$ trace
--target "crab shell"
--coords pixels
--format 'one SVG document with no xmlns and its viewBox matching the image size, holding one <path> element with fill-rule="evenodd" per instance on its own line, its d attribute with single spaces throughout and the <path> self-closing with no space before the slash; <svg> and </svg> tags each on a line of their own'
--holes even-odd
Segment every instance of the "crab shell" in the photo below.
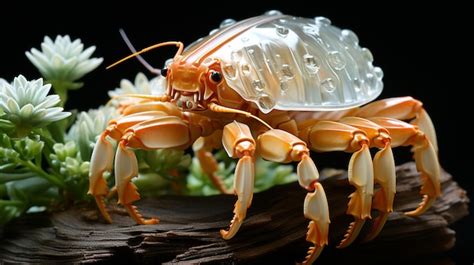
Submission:
<svg viewBox="0 0 474 265">
<path fill-rule="evenodd" d="M 333 26 L 327 18 L 319 17 L 312 19 L 289 16 L 271 12 L 266 15 L 249 19 L 233 25 L 231 20 L 227 20 L 222 23 L 220 29 L 212 31 L 210 36 L 198 41 L 186 50 L 192 50 L 192 48 L 207 40 L 225 32 L 228 28 L 254 21 L 265 21 L 243 31 L 231 40 L 208 56 L 221 61 L 222 70 L 226 83 L 244 99 L 255 103 L 263 113 L 267 113 L 274 109 L 290 111 L 298 110 L 307 111 L 331 111 L 357 107 L 373 100 L 380 94 L 383 88 L 382 78 L 383 74 L 381 69 L 372 65 L 373 58 L 371 53 L 368 49 L 359 47 L 357 37 L 351 30 L 342 30 Z"/>
</svg>

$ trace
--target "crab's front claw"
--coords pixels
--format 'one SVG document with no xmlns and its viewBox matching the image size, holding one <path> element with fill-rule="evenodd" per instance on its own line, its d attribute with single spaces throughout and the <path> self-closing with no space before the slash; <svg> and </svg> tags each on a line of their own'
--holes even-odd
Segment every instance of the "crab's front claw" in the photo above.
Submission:
<svg viewBox="0 0 474 265">
<path fill-rule="evenodd" d="M 328 233 L 330 220 L 329 215 L 328 204 L 324 189 L 320 183 L 317 182 L 313 184 L 314 188 L 313 192 L 307 194 L 304 203 L 304 216 L 311 220 L 309 224 L 306 240 L 314 244 L 314 246 L 309 248 L 308 253 L 303 263 L 304 264 L 312 264 L 317 259 L 324 247 L 324 246 L 328 244 Z"/>
<path fill-rule="evenodd" d="M 102 174 L 107 171 L 111 171 L 113 160 L 113 148 L 111 143 L 106 140 L 107 132 L 105 132 L 98 139 L 92 154 L 91 160 L 89 180 L 89 187 L 88 194 L 94 196 L 97 205 L 102 215 L 107 222 L 111 223 L 112 221 L 110 216 L 106 209 L 104 201 L 104 197 L 108 194 L 108 189 L 107 182 Z"/>
<path fill-rule="evenodd" d="M 422 214 L 431 207 L 431 206 L 436 199 L 441 194 L 440 179 L 440 168 L 437 156 L 437 153 L 433 145 L 427 139 L 423 141 L 416 141 L 421 144 L 415 144 L 414 149 L 414 155 L 418 171 L 420 172 L 422 181 L 422 185 L 420 193 L 423 195 L 423 199 L 419 206 L 414 210 L 405 213 L 406 215 L 411 216 L 418 216 Z M 421 135 L 422 138 L 427 136 Z"/>
</svg>

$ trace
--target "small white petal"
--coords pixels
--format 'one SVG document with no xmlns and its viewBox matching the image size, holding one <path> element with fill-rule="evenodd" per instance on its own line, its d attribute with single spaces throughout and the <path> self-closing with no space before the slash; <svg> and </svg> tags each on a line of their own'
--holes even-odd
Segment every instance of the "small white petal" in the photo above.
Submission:
<svg viewBox="0 0 474 265">
<path fill-rule="evenodd" d="M 31 104 L 27 104 L 21 108 L 20 112 L 19 112 L 21 117 L 24 118 L 29 118 L 33 113 L 33 105 Z"/>
<path fill-rule="evenodd" d="M 13 97 L 14 91 L 13 93 L 12 88 L 9 84 L 5 86 L 4 85 L 4 90 L 2 96 L 1 94 L 2 99 L 4 99 L 5 103 L 6 101 L 9 97 Z"/>
<path fill-rule="evenodd" d="M 35 105 L 35 109 L 42 108 L 48 103 L 46 95 L 47 95 L 51 87 L 51 84 L 47 84 L 43 86 L 37 88 L 35 93 L 32 95 L 34 96 L 31 100 Z"/>
<path fill-rule="evenodd" d="M 96 47 L 94 46 L 92 46 L 90 47 L 85 50 L 78 56 L 78 60 L 81 61 L 83 61 L 89 59 L 92 54 L 96 49 Z"/>
<path fill-rule="evenodd" d="M 49 59 L 43 54 L 34 48 L 32 50 L 31 48 L 31 53 L 34 58 L 38 61 L 38 65 L 39 64 L 49 72 L 50 72 L 51 68 L 51 64 Z"/>
<path fill-rule="evenodd" d="M 37 109 L 44 108 L 49 108 L 57 105 L 60 101 L 60 97 L 57 95 L 49 95 L 51 96 L 47 96 L 41 103 L 36 106 Z"/>
<path fill-rule="evenodd" d="M 70 80 L 70 76 L 72 72 L 74 72 L 76 66 L 78 62 L 78 60 L 76 56 L 64 60 L 66 61 L 62 62 L 64 63 L 61 68 L 62 73 L 63 72 L 65 79 Z"/>
<path fill-rule="evenodd" d="M 41 45 L 42 53 L 46 55 L 44 56 L 51 57 L 55 54 L 54 48 L 53 50 L 52 46 L 48 45 L 47 44 L 43 42 L 42 44 L 41 42 Z"/>
<path fill-rule="evenodd" d="M 154 78 L 150 81 L 151 93 L 153 95 L 164 95 L 166 92 L 167 85 L 166 80 L 167 79 L 161 76 L 160 76 Z"/>
<path fill-rule="evenodd" d="M 148 79 L 147 78 L 144 74 L 140 72 L 140 73 L 137 74 L 135 78 L 135 87 L 136 87 L 138 91 L 137 92 L 141 93 L 150 94 L 149 83 Z"/>
<path fill-rule="evenodd" d="M 69 35 L 65 35 L 63 38 L 64 43 L 69 44 L 71 43 L 71 39 Z"/>
<path fill-rule="evenodd" d="M 49 76 L 49 70 L 40 63 L 30 52 L 27 52 L 25 53 L 27 57 L 34 66 L 38 68 L 38 69 L 42 75 L 43 76 Z"/>
<path fill-rule="evenodd" d="M 128 80 L 126 79 L 122 79 L 120 82 L 120 86 L 122 90 L 126 93 L 131 93 L 135 92 L 135 88 L 133 84 Z"/>
<path fill-rule="evenodd" d="M 10 98 L 7 101 L 7 108 L 4 109 L 5 112 L 12 113 L 17 113 L 21 110 L 20 109 L 18 104 L 14 99 Z"/>
<path fill-rule="evenodd" d="M 52 85 L 50 84 L 44 84 L 46 85 L 42 85 L 41 88 L 42 94 L 41 92 L 41 97 L 45 97 L 49 92 L 51 89 Z M 40 79 L 42 81 L 43 81 L 41 77 Z"/>
<path fill-rule="evenodd" d="M 73 74 L 71 74 L 71 78 L 74 77 L 73 81 L 74 80 L 76 80 L 80 78 L 91 71 L 98 67 L 102 62 L 104 60 L 101 58 L 92 58 L 92 59 L 85 61 L 79 63 L 76 68 Z"/>
<path fill-rule="evenodd" d="M 70 49 L 67 55 L 68 56 L 75 56 L 79 55 L 82 51 L 84 47 L 84 45 L 79 41 L 81 40 L 77 39 L 71 44 Z"/>
<path fill-rule="evenodd" d="M 52 67 L 56 69 L 60 69 L 64 63 L 64 59 L 61 55 L 57 54 L 55 54 L 51 59 L 51 63 Z"/>
<path fill-rule="evenodd" d="M 0 90 L 1 90 L 5 89 L 3 87 L 9 84 L 5 79 L 1 78 L 0 79 Z"/>
<path fill-rule="evenodd" d="M 38 110 L 34 109 L 36 110 L 33 110 L 34 114 L 36 120 L 41 120 L 47 115 L 47 111 L 46 109 L 42 109 Z"/>
<path fill-rule="evenodd" d="M 44 38 L 44 42 L 48 45 L 50 46 L 54 46 L 54 42 L 52 40 L 49 36 L 45 36 Z"/>
<path fill-rule="evenodd" d="M 6 110 L 10 109 L 9 108 L 6 104 L 7 100 L 4 100 L 3 97 L 1 101 L 0 99 L 0 108 L 5 111 Z"/>
<path fill-rule="evenodd" d="M 49 108 L 48 112 L 43 118 L 44 122 L 45 121 L 51 122 L 61 120 L 65 118 L 70 116 L 72 114 L 69 112 L 65 112 L 49 111 L 50 110 Z"/>
<path fill-rule="evenodd" d="M 14 78 L 14 86 L 17 87 L 25 87 L 27 83 L 28 82 L 24 76 L 20 74 L 20 75 Z"/>
</svg>

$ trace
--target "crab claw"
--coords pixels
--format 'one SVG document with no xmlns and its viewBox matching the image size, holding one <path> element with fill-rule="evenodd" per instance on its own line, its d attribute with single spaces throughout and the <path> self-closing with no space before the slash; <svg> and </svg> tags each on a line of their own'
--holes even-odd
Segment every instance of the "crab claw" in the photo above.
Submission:
<svg viewBox="0 0 474 265">
<path fill-rule="evenodd" d="M 436 153 L 438 153 L 438 147 L 436 134 L 434 126 L 432 121 L 425 109 L 424 109 L 420 106 L 417 114 L 417 118 L 411 122 L 413 124 L 417 126 L 427 137 L 427 138 L 431 143 Z"/>
<path fill-rule="evenodd" d="M 414 148 L 414 155 L 418 171 L 421 173 L 422 185 L 420 193 L 423 195 L 423 199 L 419 206 L 414 210 L 405 213 L 406 215 L 411 216 L 418 216 L 424 213 L 433 203 L 436 199 L 441 194 L 440 181 L 440 168 L 435 148 L 433 146 L 427 139 L 423 141 L 419 141 L 423 144 L 416 144 Z M 422 135 L 423 138 L 427 136 Z"/>
<path fill-rule="evenodd" d="M 254 168 L 254 164 L 253 160 L 251 156 L 243 156 L 239 161 L 236 167 L 235 173 L 235 177 L 234 188 L 237 194 L 238 198 L 235 204 L 234 209 L 234 216 L 230 224 L 229 230 L 221 230 L 220 233 L 223 238 L 227 240 L 235 236 L 243 222 L 246 216 L 247 209 L 251 204 L 253 195 L 254 177 L 255 172 Z"/>
<path fill-rule="evenodd" d="M 234 216 L 231 222 L 228 230 L 221 229 L 220 233 L 223 238 L 227 240 L 235 236 L 246 217 L 247 209 L 251 204 L 253 196 L 253 192 L 255 173 L 254 157 L 255 149 L 255 142 L 252 136 L 250 129 L 247 125 L 234 121 L 234 122 L 226 125 L 223 130 L 222 143 L 228 155 L 234 158 L 239 158 L 235 171 L 234 184 L 234 191 L 238 197 L 234 207 Z"/>
<path fill-rule="evenodd" d="M 424 130 L 428 130 L 426 132 L 415 126 L 396 119 L 386 118 L 381 117 L 371 118 L 371 120 L 385 128 L 389 131 L 392 139 L 392 146 L 413 146 L 414 158 L 417 168 L 421 175 L 422 185 L 420 193 L 423 195 L 423 199 L 419 206 L 414 210 L 404 213 L 409 216 L 418 216 L 425 212 L 433 203 L 437 197 L 441 194 L 440 181 L 440 166 L 438 161 L 436 148 L 432 143 L 430 138 L 434 137 L 432 141 L 436 141 L 434 130 L 428 116 L 424 111 L 420 114 L 423 118 L 421 123 L 419 120 L 418 124 L 424 124 Z"/>
<path fill-rule="evenodd" d="M 365 241 L 369 241 L 375 238 L 379 234 L 387 220 L 389 215 L 393 210 L 393 203 L 396 190 L 396 172 L 394 159 L 392 150 L 389 142 L 386 142 L 385 147 L 376 154 L 374 160 L 374 174 L 375 182 L 380 185 L 380 189 L 375 193 L 373 203 L 373 208 L 378 210 L 379 214 L 375 219 L 370 230 L 364 240 Z"/>
<path fill-rule="evenodd" d="M 348 174 L 349 182 L 356 187 L 356 191 L 351 194 L 349 203 L 347 213 L 353 215 L 355 220 L 350 225 L 343 239 L 337 247 L 342 248 L 349 246 L 357 237 L 364 224 L 366 219 L 370 218 L 373 189 L 373 166 L 371 156 L 367 145 L 363 144 L 360 150 L 354 153 L 349 164 Z"/>
<path fill-rule="evenodd" d="M 314 185 L 314 192 L 307 194 L 304 203 L 304 215 L 306 218 L 311 220 L 309 224 L 306 240 L 314 244 L 314 246 L 309 248 L 308 254 L 302 264 L 312 264 L 318 257 L 323 250 L 324 246 L 328 244 L 328 233 L 330 220 L 329 215 L 328 204 L 324 189 L 320 183 L 316 182 Z"/>
<path fill-rule="evenodd" d="M 108 194 L 108 188 L 107 183 L 103 175 L 105 171 L 111 171 L 113 160 L 113 148 L 111 143 L 106 140 L 107 133 L 103 133 L 98 139 L 92 154 L 91 158 L 91 162 L 89 180 L 89 187 L 88 194 L 94 196 L 97 205 L 102 215 L 107 222 L 111 223 L 112 221 L 110 216 L 106 209 L 104 201 L 104 197 Z"/>
<path fill-rule="evenodd" d="M 138 210 L 132 203 L 140 199 L 140 196 L 135 185 L 131 181 L 132 178 L 138 175 L 138 163 L 134 152 L 125 146 L 127 141 L 123 140 L 119 144 L 117 150 L 115 160 L 115 179 L 118 197 L 118 204 L 122 204 L 131 217 L 139 224 L 147 225 L 152 224 L 157 224 L 160 220 L 156 218 L 145 219 Z"/>
</svg>

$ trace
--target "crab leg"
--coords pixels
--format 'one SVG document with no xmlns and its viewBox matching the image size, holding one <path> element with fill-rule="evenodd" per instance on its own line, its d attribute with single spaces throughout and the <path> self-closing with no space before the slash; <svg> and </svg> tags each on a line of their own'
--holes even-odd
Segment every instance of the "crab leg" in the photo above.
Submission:
<svg viewBox="0 0 474 265">
<path fill-rule="evenodd" d="M 371 118 L 370 120 L 387 129 L 392 137 L 392 147 L 403 146 L 408 146 L 410 145 L 414 147 L 414 157 L 417 167 L 421 174 L 422 186 L 420 193 L 423 195 L 423 199 L 419 206 L 414 210 L 404 213 L 410 216 L 416 216 L 420 215 L 426 211 L 440 194 L 440 168 L 435 148 L 430 142 L 428 136 L 416 126 L 395 119 L 379 117 L 381 118 Z"/>
<path fill-rule="evenodd" d="M 113 149 L 112 145 L 106 138 L 109 133 L 110 132 L 106 131 L 101 134 L 96 144 L 91 157 L 91 163 L 89 181 L 89 187 L 88 194 L 94 196 L 97 205 L 102 215 L 107 222 L 110 223 L 112 222 L 111 218 L 105 207 L 104 196 L 106 196 L 108 192 L 108 188 L 107 183 L 103 175 L 106 171 L 110 172 L 112 168 L 113 158 Z"/>
<path fill-rule="evenodd" d="M 374 179 L 372 159 L 369 150 L 369 139 L 363 131 L 352 126 L 337 122 L 329 121 L 320 121 L 315 124 L 302 131 L 300 134 L 307 144 L 314 150 L 323 152 L 336 151 L 341 151 L 352 152 L 353 154 L 349 163 L 348 174 L 349 183 L 357 189 L 350 196 L 347 213 L 353 216 L 355 220 L 350 225 L 343 239 L 338 246 L 340 248 L 346 247 L 352 243 L 358 235 L 367 218 L 370 218 Z"/>
<path fill-rule="evenodd" d="M 255 142 L 247 125 L 234 121 L 224 127 L 222 140 L 224 148 L 230 157 L 239 158 L 235 171 L 234 190 L 238 197 L 234 207 L 234 216 L 227 231 L 223 229 L 220 231 L 221 235 L 224 239 L 231 239 L 238 231 L 246 216 L 247 209 L 251 204 L 253 195 L 254 179 L 255 172 L 254 163 Z"/>
<path fill-rule="evenodd" d="M 188 126 L 179 118 L 174 116 L 164 116 L 150 120 L 144 121 L 133 126 L 126 130 L 119 143 L 115 159 L 115 175 L 118 198 L 118 203 L 122 204 L 128 212 L 131 217 L 139 224 L 156 224 L 159 220 L 155 218 L 148 219 L 144 219 L 137 209 L 132 203 L 140 198 L 136 187 L 130 180 L 138 175 L 138 170 L 137 159 L 134 153 L 130 148 L 150 149 L 173 148 L 183 148 L 190 145 L 191 139 Z"/>
<path fill-rule="evenodd" d="M 314 262 L 328 243 L 329 217 L 328 202 L 322 185 L 318 182 L 319 176 L 318 170 L 309 155 L 309 150 L 304 142 L 295 136 L 285 131 L 276 129 L 265 132 L 258 137 L 258 145 L 257 149 L 263 158 L 272 161 L 282 163 L 286 163 L 294 161 L 299 161 L 297 172 L 299 184 L 309 192 L 306 197 L 304 203 L 304 213 L 305 217 L 311 220 L 309 224 L 306 240 L 314 244 L 314 246 L 309 248 L 308 253 L 303 264 L 310 264 Z"/>
<path fill-rule="evenodd" d="M 214 149 L 220 148 L 222 145 L 222 130 L 216 130 L 212 135 L 205 137 L 201 137 L 196 140 L 193 145 L 193 149 L 204 173 L 209 177 L 215 187 L 221 192 L 225 194 L 232 194 L 232 191 L 228 190 L 220 177 L 216 173 L 218 169 L 218 163 L 211 151 Z"/>
<path fill-rule="evenodd" d="M 147 120 L 166 115 L 166 113 L 159 111 L 148 111 L 146 112 L 138 113 L 126 116 L 110 121 L 108 126 L 99 138 L 94 148 L 91 158 L 91 163 L 89 181 L 89 189 L 88 194 L 94 196 L 97 205 L 102 215 L 107 222 L 111 223 L 112 221 L 110 216 L 106 210 L 104 199 L 105 195 L 110 196 L 116 191 L 116 186 L 107 194 L 108 189 L 106 181 L 103 176 L 104 172 L 108 171 L 110 172 L 112 168 L 113 158 L 113 148 L 111 143 L 107 140 L 107 136 L 117 140 L 120 140 L 123 134 L 123 131 L 132 126 Z"/>
<path fill-rule="evenodd" d="M 368 234 L 364 240 L 367 241 L 374 239 L 379 234 L 388 218 L 389 214 L 393 211 L 393 203 L 396 190 L 396 175 L 395 164 L 391 146 L 391 140 L 388 130 L 370 121 L 362 118 L 354 117 L 347 117 L 340 120 L 340 122 L 353 126 L 364 131 L 370 140 L 370 147 L 376 147 L 380 149 L 376 154 L 373 161 L 374 169 L 374 181 L 380 185 L 380 189 L 375 193 L 373 201 L 373 208 L 379 210 L 379 215 L 375 219 Z"/>
<path fill-rule="evenodd" d="M 412 120 L 411 124 L 417 125 L 420 130 L 425 133 L 427 137 L 433 146 L 436 152 L 438 151 L 437 139 L 435 129 L 431 119 L 428 114 L 424 109 L 421 102 L 410 97 L 399 97 L 395 98 L 389 98 L 373 102 L 359 109 L 356 115 L 360 117 L 368 118 L 371 117 L 386 117 L 401 120 Z"/>
</svg>

